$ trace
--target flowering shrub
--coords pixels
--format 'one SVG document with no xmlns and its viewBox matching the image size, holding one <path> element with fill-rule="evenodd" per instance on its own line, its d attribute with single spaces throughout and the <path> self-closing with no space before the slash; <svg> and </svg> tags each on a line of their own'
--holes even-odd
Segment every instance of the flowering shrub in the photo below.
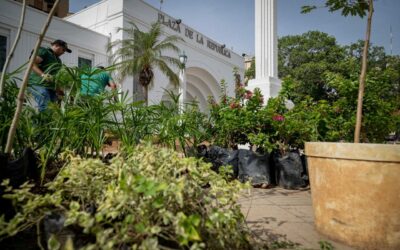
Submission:
<svg viewBox="0 0 400 250">
<path fill-rule="evenodd" d="M 315 101 L 310 97 L 306 96 L 299 100 L 291 110 L 286 107 L 286 100 L 291 98 L 293 91 L 292 85 L 296 84 L 293 79 L 287 78 L 283 82 L 281 92 L 278 97 L 269 99 L 267 105 L 263 108 L 263 99 L 259 90 L 252 92 L 246 89 L 242 83 L 236 86 L 236 98 L 231 98 L 223 95 L 219 104 L 213 103 L 211 115 L 213 136 L 217 144 L 227 147 L 233 147 L 238 144 L 247 144 L 254 145 L 266 151 L 279 150 L 282 155 L 294 148 L 304 148 L 304 141 L 352 141 L 355 122 L 356 100 L 358 84 L 357 79 L 346 79 L 336 74 L 326 74 L 328 87 L 335 90 L 331 94 L 331 99 Z M 396 89 L 390 88 L 390 75 L 382 75 L 378 77 L 372 72 L 366 82 L 366 88 L 371 90 L 365 93 L 364 108 L 365 112 L 361 135 L 364 141 L 377 142 L 382 142 L 389 133 L 398 130 L 399 119 L 398 111 L 398 102 L 396 98 Z"/>
<path fill-rule="evenodd" d="M 274 149 L 279 150 L 282 156 L 291 149 L 300 148 L 304 148 L 304 141 L 315 141 L 319 138 L 321 130 L 325 130 L 325 124 L 327 108 L 327 104 L 325 101 L 313 102 L 311 98 L 305 99 L 291 109 L 286 108 L 285 99 L 282 95 L 277 97 L 270 99 L 266 108 L 271 115 L 272 113 L 272 120 L 271 125 L 273 132 L 270 138 L 270 143 L 274 144 Z"/>
<path fill-rule="evenodd" d="M 283 155 L 291 149 L 300 148 L 304 148 L 304 141 L 314 141 L 326 136 L 329 132 L 332 121 L 331 120 L 334 115 L 335 110 L 331 109 L 326 101 L 315 102 L 310 98 L 305 98 L 292 109 L 288 109 L 286 105 L 286 98 L 287 94 L 284 90 L 278 97 L 270 98 L 266 106 L 263 106 L 263 97 L 259 89 L 255 89 L 254 92 L 246 89 L 243 84 L 238 84 L 236 88 L 236 98 L 228 97 L 225 91 L 223 91 L 218 104 L 215 100 L 209 100 L 211 111 L 211 133 L 215 144 L 225 147 L 235 148 L 239 144 L 244 144 L 248 143 L 255 146 L 263 151 L 279 150 L 280 154 Z M 220 87 L 224 90 L 224 86 L 225 82 L 222 82 Z"/>
<path fill-rule="evenodd" d="M 238 84 L 236 88 L 236 97 L 230 97 L 226 95 L 225 88 L 225 82 L 222 80 L 221 85 L 222 94 L 218 104 L 214 99 L 209 99 L 211 127 L 210 132 L 215 144 L 225 147 L 234 148 L 239 144 L 245 144 L 250 142 L 249 135 L 254 134 L 258 134 L 269 125 L 265 121 L 266 117 L 262 110 L 263 98 L 260 91 L 257 89 L 253 92 L 245 89 L 244 84 Z"/>
</svg>

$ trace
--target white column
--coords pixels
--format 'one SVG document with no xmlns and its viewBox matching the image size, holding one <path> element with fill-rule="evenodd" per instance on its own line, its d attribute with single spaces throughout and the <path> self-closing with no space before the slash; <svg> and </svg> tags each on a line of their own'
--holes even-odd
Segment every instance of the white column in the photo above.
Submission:
<svg viewBox="0 0 400 250">
<path fill-rule="evenodd" d="M 278 49 L 277 45 L 278 41 L 277 36 L 277 0 L 255 0 L 255 54 L 256 78 L 250 81 L 247 88 L 253 91 L 256 88 L 260 88 L 262 93 L 264 96 L 264 104 L 271 97 L 277 96 L 281 87 L 281 82 L 278 78 Z"/>
</svg>

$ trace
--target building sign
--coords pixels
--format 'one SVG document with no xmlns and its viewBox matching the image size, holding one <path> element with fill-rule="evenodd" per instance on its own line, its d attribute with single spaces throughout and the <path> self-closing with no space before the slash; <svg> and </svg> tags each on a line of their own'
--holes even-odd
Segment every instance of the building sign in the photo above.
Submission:
<svg viewBox="0 0 400 250">
<path fill-rule="evenodd" d="M 165 20 L 165 16 L 163 14 L 159 13 L 158 16 L 158 22 L 159 22 L 164 25 L 175 31 L 179 33 L 181 33 L 180 24 L 180 22 L 178 22 L 175 20 L 170 20 L 172 19 Z"/>
<path fill-rule="evenodd" d="M 184 31 L 184 36 L 188 38 L 197 42 L 197 43 L 207 47 L 207 48 L 212 50 L 216 52 L 229 58 L 231 58 L 231 55 L 229 50 L 225 49 L 225 45 L 220 45 L 206 38 L 204 39 L 202 35 L 202 34 L 196 32 L 186 27 L 185 27 L 183 31 L 181 31 L 181 25 L 180 27 L 181 22 L 177 20 L 173 20 L 167 17 L 166 18 L 164 14 L 158 12 L 158 22 L 159 22 L 164 25 L 178 33 L 182 34 Z"/>
</svg>

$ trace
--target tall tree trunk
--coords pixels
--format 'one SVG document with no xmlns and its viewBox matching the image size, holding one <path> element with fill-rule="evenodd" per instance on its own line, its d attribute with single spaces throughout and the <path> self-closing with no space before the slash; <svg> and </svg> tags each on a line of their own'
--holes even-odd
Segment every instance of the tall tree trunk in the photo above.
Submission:
<svg viewBox="0 0 400 250">
<path fill-rule="evenodd" d="M 1 76 L 0 81 L 0 100 L 3 95 L 5 82 L 5 75 L 8 69 L 9 64 L 14 54 L 14 52 L 15 50 L 21 35 L 24 23 L 25 18 L 26 6 L 26 0 L 24 0 L 23 3 L 21 13 L 20 21 L 19 26 L 16 37 L 9 54 L 8 55 L 6 59 L 5 63 L 3 67 Z"/>
<path fill-rule="evenodd" d="M 25 97 L 25 91 L 27 86 L 29 74 L 31 70 L 39 48 L 49 26 L 56 9 L 58 5 L 60 0 L 56 0 L 53 6 L 43 27 L 38 39 L 31 57 L 27 68 L 24 75 L 21 87 L 20 87 L 17 99 L 17 107 L 15 111 L 11 126 L 9 130 L 5 152 L 10 155 L 11 154 L 13 142 L 20 115 L 22 111 L 23 104 Z"/>
<path fill-rule="evenodd" d="M 373 11 L 374 11 L 373 6 L 373 0 L 369 0 L 369 5 L 368 16 L 366 36 L 364 44 L 362 59 L 362 67 L 359 80 L 359 87 L 357 107 L 356 123 L 355 130 L 354 139 L 354 143 L 359 143 L 360 139 L 360 133 L 362 121 L 362 115 L 363 99 L 365 84 L 367 69 L 367 61 L 368 55 L 369 45 L 371 30 L 371 26 Z"/>
<path fill-rule="evenodd" d="M 147 107 L 148 105 L 148 88 L 153 78 L 154 74 L 150 67 L 146 67 L 140 72 L 139 77 L 139 81 L 140 83 L 143 87 L 144 97 L 146 105 Z"/>
</svg>

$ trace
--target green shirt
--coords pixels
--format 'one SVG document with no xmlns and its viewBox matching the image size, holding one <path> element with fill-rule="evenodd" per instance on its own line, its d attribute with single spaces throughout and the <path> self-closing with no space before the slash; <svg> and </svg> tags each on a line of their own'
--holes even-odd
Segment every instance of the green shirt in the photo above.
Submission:
<svg viewBox="0 0 400 250">
<path fill-rule="evenodd" d="M 42 60 L 42 62 L 38 64 L 38 66 L 45 74 L 49 74 L 53 76 L 55 76 L 60 69 L 61 67 L 61 60 L 56 56 L 51 48 L 46 48 L 40 47 L 37 54 Z M 55 88 L 54 83 L 52 82 L 44 82 L 42 81 L 42 77 L 37 74 L 33 71 L 31 71 L 29 77 L 29 83 L 32 85 L 40 85 L 45 86 L 49 88 Z"/>
<path fill-rule="evenodd" d="M 104 91 L 105 88 L 109 83 L 112 79 L 108 72 L 106 72 L 102 70 L 97 69 L 93 69 L 91 74 L 89 75 L 85 74 L 81 75 L 81 89 L 80 91 L 81 95 L 86 96 L 93 96 L 99 94 Z"/>
</svg>

